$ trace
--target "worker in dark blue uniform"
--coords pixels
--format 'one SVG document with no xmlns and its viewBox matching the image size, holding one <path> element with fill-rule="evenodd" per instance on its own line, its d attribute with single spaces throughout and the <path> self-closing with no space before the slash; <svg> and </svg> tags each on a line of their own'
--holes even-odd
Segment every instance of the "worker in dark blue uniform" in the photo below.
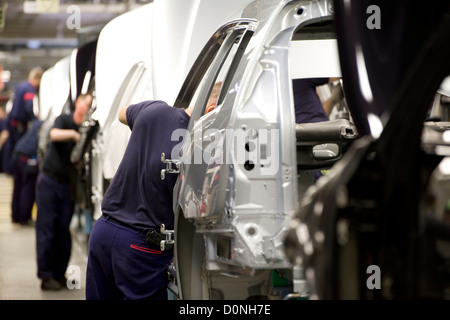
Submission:
<svg viewBox="0 0 450 320">
<path fill-rule="evenodd" d="M 41 286 L 42 290 L 58 290 L 66 285 L 65 274 L 71 254 L 71 236 L 69 228 L 74 209 L 75 189 L 73 182 L 76 174 L 76 169 L 70 158 L 72 149 L 81 137 L 78 129 L 92 103 L 92 94 L 78 96 L 75 105 L 75 111 L 71 114 L 62 114 L 56 118 L 53 127 L 49 130 L 50 143 L 46 154 L 43 159 L 42 170 L 38 177 L 36 188 L 37 217 L 36 222 L 36 241 L 38 272 L 38 276 L 42 281 Z"/>
<path fill-rule="evenodd" d="M 38 119 L 34 119 L 31 124 L 31 128 L 27 132 L 16 144 L 13 153 L 13 175 L 14 183 L 12 203 L 12 222 L 24 225 L 30 222 L 32 218 L 32 210 L 35 200 L 35 185 L 39 169 L 38 168 L 37 154 L 38 142 L 38 137 L 39 131 L 43 122 Z"/>
<path fill-rule="evenodd" d="M 161 177 L 161 170 L 165 167 L 161 162 L 161 154 L 171 155 L 173 148 L 180 142 L 171 140 L 172 133 L 178 129 L 186 129 L 193 109 L 190 107 L 185 110 L 172 107 L 161 101 L 145 101 L 122 109 L 119 113 L 119 120 L 130 127 L 132 133 L 125 154 L 112 181 L 105 194 L 102 204 L 103 216 L 95 222 L 90 236 L 86 283 L 86 299 L 91 300 L 122 299 L 144 299 L 167 300 L 167 269 L 173 258 L 173 248 L 161 252 L 160 241 L 163 237 L 159 232 L 162 223 L 168 229 L 174 229 L 174 216 L 172 204 L 173 190 L 177 175 L 167 175 L 163 181 Z M 206 109 L 210 111 L 214 107 L 220 88 L 220 84 L 214 87 Z"/>
<path fill-rule="evenodd" d="M 293 79 L 293 87 L 295 111 L 296 123 L 310 123 L 328 121 L 333 107 L 343 99 L 343 94 L 342 87 L 339 85 L 333 87 L 330 97 L 322 103 L 317 93 L 316 88 L 325 84 L 339 80 L 341 78 L 306 78 L 302 79 Z"/>
<path fill-rule="evenodd" d="M 294 103 L 295 109 L 296 123 L 308 123 L 326 121 L 330 120 L 327 115 L 320 99 L 316 92 L 316 87 L 328 83 L 329 78 L 307 78 L 303 79 L 297 79 L 293 80 Z"/>
<path fill-rule="evenodd" d="M 34 67 L 29 73 L 27 81 L 22 82 L 16 87 L 14 97 L 12 108 L 7 117 L 8 121 L 7 120 L 9 135 L 9 140 L 11 151 L 14 150 L 15 145 L 19 139 L 23 136 L 28 129 L 28 124 L 36 118 L 33 108 L 33 100 L 38 91 L 43 72 L 43 70 L 39 67 Z M 6 170 L 11 173 L 12 167 L 12 162 L 10 162 L 10 167 Z"/>
</svg>

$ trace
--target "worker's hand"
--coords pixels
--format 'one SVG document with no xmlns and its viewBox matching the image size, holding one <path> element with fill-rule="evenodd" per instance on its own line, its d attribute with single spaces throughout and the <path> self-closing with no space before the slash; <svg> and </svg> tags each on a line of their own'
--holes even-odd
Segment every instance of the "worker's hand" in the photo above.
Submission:
<svg viewBox="0 0 450 320">
<path fill-rule="evenodd" d="M 331 95 L 330 99 L 331 99 L 332 104 L 334 105 L 338 103 L 344 98 L 344 94 L 342 88 L 343 87 L 339 84 L 332 88 Z"/>
<path fill-rule="evenodd" d="M 74 130 L 73 131 L 73 140 L 76 144 L 77 143 L 81 140 L 81 135 L 78 131 Z"/>
</svg>

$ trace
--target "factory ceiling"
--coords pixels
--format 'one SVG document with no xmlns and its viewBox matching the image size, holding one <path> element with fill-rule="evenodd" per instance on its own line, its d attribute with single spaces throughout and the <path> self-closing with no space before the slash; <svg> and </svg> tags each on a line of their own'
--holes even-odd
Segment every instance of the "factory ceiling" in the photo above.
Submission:
<svg viewBox="0 0 450 320">
<path fill-rule="evenodd" d="M 117 16 L 152 1 L 153 0 L 87 0 L 83 1 L 67 0 L 0 0 L 0 65 L 10 78 L 8 82 L 12 85 L 25 79 L 29 69 L 38 65 L 45 69 L 54 65 L 57 61 L 66 56 L 75 48 L 94 37 L 96 37 L 104 25 Z"/>
</svg>

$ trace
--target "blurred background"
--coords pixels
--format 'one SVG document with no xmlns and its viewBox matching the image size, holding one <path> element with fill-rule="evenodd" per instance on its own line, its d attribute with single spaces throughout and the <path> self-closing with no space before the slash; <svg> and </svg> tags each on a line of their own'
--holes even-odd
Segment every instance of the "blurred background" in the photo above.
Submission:
<svg viewBox="0 0 450 320">
<path fill-rule="evenodd" d="M 84 1 L 78 0 L 13 0 L 9 1 L 0 0 L 0 67 L 2 83 L 0 85 L 0 104 L 4 107 L 13 92 L 17 84 L 27 78 L 29 70 L 35 66 L 40 66 L 46 69 L 52 66 L 63 57 L 70 55 L 73 49 L 92 39 L 97 37 L 104 25 L 115 17 L 145 4 L 152 2 L 152 0 L 88 0 Z"/>
</svg>

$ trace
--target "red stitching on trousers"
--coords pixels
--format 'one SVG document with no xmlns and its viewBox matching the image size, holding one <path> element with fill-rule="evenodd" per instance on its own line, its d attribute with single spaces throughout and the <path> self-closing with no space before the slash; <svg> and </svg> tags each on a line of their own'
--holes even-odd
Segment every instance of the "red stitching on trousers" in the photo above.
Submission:
<svg viewBox="0 0 450 320">
<path fill-rule="evenodd" d="M 144 247 L 139 246 L 132 244 L 130 244 L 130 247 L 137 250 L 149 253 L 160 254 L 162 254 L 162 251 L 152 249 Z"/>
</svg>

